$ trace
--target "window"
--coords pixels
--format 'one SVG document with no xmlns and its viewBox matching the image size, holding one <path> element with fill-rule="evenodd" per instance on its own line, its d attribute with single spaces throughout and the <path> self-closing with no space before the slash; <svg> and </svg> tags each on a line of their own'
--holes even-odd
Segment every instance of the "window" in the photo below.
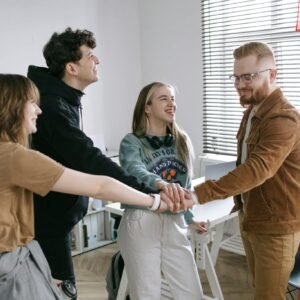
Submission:
<svg viewBox="0 0 300 300">
<path fill-rule="evenodd" d="M 233 73 L 233 50 L 245 42 L 254 41 L 264 41 L 271 45 L 274 51 L 277 64 L 278 73 L 277 82 L 290 102 L 300 109 L 300 33 L 296 31 L 298 0 L 202 0 L 202 27 L 204 96 L 203 101 L 203 131 L 204 142 L 203 149 L 205 153 L 210 153 L 230 155 L 236 155 L 236 134 L 239 127 L 243 109 L 240 105 L 238 97 L 233 84 L 227 77 Z"/>
</svg>

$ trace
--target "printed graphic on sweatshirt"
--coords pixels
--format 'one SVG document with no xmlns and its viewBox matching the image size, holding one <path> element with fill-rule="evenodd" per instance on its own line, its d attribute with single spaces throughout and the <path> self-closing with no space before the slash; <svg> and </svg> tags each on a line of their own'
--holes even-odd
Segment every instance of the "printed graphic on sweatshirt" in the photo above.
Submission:
<svg viewBox="0 0 300 300">
<path fill-rule="evenodd" d="M 156 163 L 149 171 L 160 176 L 163 179 L 169 182 L 184 184 L 180 181 L 182 180 L 182 176 L 184 176 L 187 172 L 186 166 L 184 164 L 174 157 L 172 158 L 163 158 Z"/>
</svg>

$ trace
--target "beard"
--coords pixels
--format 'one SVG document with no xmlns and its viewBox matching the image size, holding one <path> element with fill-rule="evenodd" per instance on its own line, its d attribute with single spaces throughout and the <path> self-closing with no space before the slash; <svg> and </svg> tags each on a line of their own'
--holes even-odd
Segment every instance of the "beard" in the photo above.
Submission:
<svg viewBox="0 0 300 300">
<path fill-rule="evenodd" d="M 240 91 L 246 91 L 251 92 L 252 90 L 252 93 L 250 97 L 248 97 L 244 95 L 240 95 L 240 103 L 242 107 L 245 107 L 249 105 L 256 105 L 261 103 L 266 99 L 269 94 L 269 89 L 268 82 L 264 81 L 262 85 L 255 91 L 253 93 L 253 89 L 251 88 L 246 88 L 238 89 L 238 93 L 240 94 Z"/>
</svg>

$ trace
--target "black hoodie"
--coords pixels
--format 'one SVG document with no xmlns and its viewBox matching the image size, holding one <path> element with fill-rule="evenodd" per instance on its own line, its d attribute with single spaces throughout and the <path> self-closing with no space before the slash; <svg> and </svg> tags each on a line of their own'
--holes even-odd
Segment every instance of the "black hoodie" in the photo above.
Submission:
<svg viewBox="0 0 300 300">
<path fill-rule="evenodd" d="M 142 191 L 148 193 L 153 191 L 140 184 L 135 177 L 127 176 L 121 168 L 109 158 L 102 154 L 101 150 L 93 146 L 93 142 L 80 128 L 80 112 L 82 92 L 67 85 L 61 80 L 53 76 L 49 73 L 47 68 L 33 66 L 29 66 L 28 76 L 37 86 L 40 92 L 42 113 L 37 120 L 37 133 L 32 136 L 32 144 L 33 148 L 45 154 L 65 166 L 80 171 L 92 174 L 110 176 L 134 188 Z M 74 225 L 80 221 L 87 212 L 88 202 L 87 198 L 78 196 L 53 192 L 51 192 L 43 198 L 37 195 L 34 196 L 35 214 L 36 236 L 48 234 L 52 232 L 68 232 Z"/>
</svg>

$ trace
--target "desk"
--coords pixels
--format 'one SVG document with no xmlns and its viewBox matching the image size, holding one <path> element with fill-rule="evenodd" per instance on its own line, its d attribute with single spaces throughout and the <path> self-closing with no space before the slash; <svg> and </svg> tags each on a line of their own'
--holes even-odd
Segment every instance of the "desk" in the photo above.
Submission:
<svg viewBox="0 0 300 300">
<path fill-rule="evenodd" d="M 205 271 L 210 285 L 213 296 L 212 298 L 205 295 L 204 299 L 224 300 L 223 294 L 214 268 L 220 248 L 226 245 L 227 240 L 222 241 L 223 237 L 224 227 L 225 222 L 231 219 L 237 218 L 237 213 L 229 214 L 233 206 L 233 197 L 222 200 L 217 200 L 209 202 L 203 205 L 195 205 L 192 210 L 197 221 L 208 221 L 209 227 L 207 234 L 199 234 L 194 231 L 191 235 L 191 241 L 192 247 L 195 253 L 196 262 L 199 269 Z M 114 203 L 106 206 L 106 210 L 115 214 L 122 215 L 124 210 L 120 208 L 120 203 Z M 119 293 L 117 300 L 121 300 L 125 299 L 124 294 L 126 290 L 123 285 L 127 285 L 127 278 L 124 278 L 124 283 L 118 292 L 123 294 L 119 299 Z M 211 241 L 210 237 L 213 231 L 215 234 L 211 246 L 210 252 L 207 244 Z M 199 178 L 193 181 L 193 186 L 204 181 L 204 178 Z M 173 299 L 165 297 L 164 299 Z M 234 236 L 238 238 L 238 234 Z"/>
<path fill-rule="evenodd" d="M 192 210 L 194 214 L 196 221 L 207 221 L 209 225 L 208 234 L 212 235 L 213 232 L 214 234 L 213 238 L 211 238 L 212 242 L 210 253 L 211 258 L 213 262 L 213 265 L 215 265 L 220 248 L 225 248 L 229 241 L 233 239 L 233 237 L 238 238 L 239 234 L 235 234 L 235 235 L 223 241 L 224 227 L 226 221 L 234 219 L 238 217 L 238 213 L 237 212 L 230 214 L 230 212 L 233 206 L 233 197 L 228 198 L 223 200 L 217 200 L 209 202 L 203 205 L 195 205 Z M 201 239 L 203 235 L 196 234 L 197 239 Z M 227 250 L 237 253 L 237 251 L 232 250 L 228 248 Z"/>
</svg>

